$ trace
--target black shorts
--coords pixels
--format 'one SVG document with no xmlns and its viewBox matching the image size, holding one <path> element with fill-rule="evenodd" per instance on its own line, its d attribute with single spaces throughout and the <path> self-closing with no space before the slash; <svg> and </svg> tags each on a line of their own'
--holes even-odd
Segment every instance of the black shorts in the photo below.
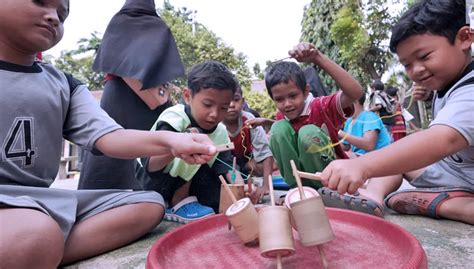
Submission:
<svg viewBox="0 0 474 269">
<path fill-rule="evenodd" d="M 203 205 L 211 207 L 217 213 L 219 208 L 220 192 L 220 187 L 221 183 L 217 174 L 207 164 L 201 166 L 191 180 L 191 184 L 189 194 L 191 196 L 196 196 L 199 202 Z M 137 170 L 136 176 L 143 186 L 145 190 L 154 190 L 161 194 L 166 202 L 170 204 L 174 194 L 178 189 L 188 182 L 180 177 L 173 177 L 169 174 L 162 171 L 151 172 L 147 173 L 143 167 L 138 167 Z"/>
</svg>

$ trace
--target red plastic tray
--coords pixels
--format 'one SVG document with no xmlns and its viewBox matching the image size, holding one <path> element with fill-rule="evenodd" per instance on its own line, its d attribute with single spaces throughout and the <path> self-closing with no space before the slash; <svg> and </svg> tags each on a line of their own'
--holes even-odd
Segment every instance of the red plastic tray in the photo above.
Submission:
<svg viewBox="0 0 474 269">
<path fill-rule="evenodd" d="M 323 245 L 330 268 L 427 268 L 427 261 L 425 252 L 416 238 L 398 225 L 391 223 L 380 218 L 352 211 L 332 208 L 326 208 L 331 225 L 336 239 Z M 250 246 L 243 245 L 234 232 L 228 230 L 227 218 L 220 214 L 185 225 L 174 230 L 156 241 L 148 254 L 146 267 L 150 269 L 167 268 L 223 268 L 227 269 L 236 268 L 276 268 L 276 260 L 261 257 L 258 245 Z M 296 252 L 293 256 L 282 258 L 283 268 L 322 268 L 317 247 L 305 247 L 300 244 L 294 231 Z"/>
</svg>

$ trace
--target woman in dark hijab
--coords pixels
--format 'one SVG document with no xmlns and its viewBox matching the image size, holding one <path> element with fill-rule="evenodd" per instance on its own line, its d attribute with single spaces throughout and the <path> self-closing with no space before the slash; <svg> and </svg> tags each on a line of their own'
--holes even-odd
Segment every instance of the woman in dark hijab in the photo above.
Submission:
<svg viewBox="0 0 474 269">
<path fill-rule="evenodd" d="M 126 129 L 149 130 L 162 111 L 172 105 L 169 99 L 168 83 L 184 74 L 184 68 L 173 36 L 169 28 L 161 18 L 157 15 L 154 0 L 127 0 L 121 10 L 112 18 L 107 27 L 93 66 L 94 71 L 107 73 L 103 94 L 101 101 L 101 107 L 113 118 Z M 138 163 L 134 160 L 124 160 L 107 157 L 84 152 L 82 162 L 79 184 L 79 189 L 104 189 L 108 188 L 121 189 L 142 189 L 135 177 L 135 167 Z"/>
</svg>

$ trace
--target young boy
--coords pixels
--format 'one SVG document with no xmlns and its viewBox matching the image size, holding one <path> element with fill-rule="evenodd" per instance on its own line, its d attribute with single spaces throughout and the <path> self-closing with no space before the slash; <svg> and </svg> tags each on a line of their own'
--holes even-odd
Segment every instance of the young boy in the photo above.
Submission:
<svg viewBox="0 0 474 269">
<path fill-rule="evenodd" d="M 218 212 L 221 185 L 218 175 L 225 175 L 230 180 L 229 166 L 233 163 L 230 151 L 226 151 L 202 165 L 193 165 L 185 164 L 181 159 L 171 156 L 167 158 L 153 157 L 146 159 L 143 163 L 147 173 L 139 173 L 138 177 L 146 190 L 154 190 L 162 194 L 168 204 L 165 215 L 166 219 L 185 223 L 203 218 Z M 175 132 L 197 132 L 207 134 L 216 146 L 229 143 L 226 127 L 221 122 L 226 116 L 235 92 L 237 83 L 231 72 L 221 63 L 214 61 L 207 61 L 193 66 L 188 75 L 188 88 L 184 89 L 183 95 L 186 105 L 179 104 L 165 110 L 158 118 L 152 130 L 167 130 Z"/>
<path fill-rule="evenodd" d="M 213 157 L 215 150 L 207 136 L 176 134 L 169 132 L 152 132 L 124 130 L 101 110 L 87 88 L 76 80 L 47 64 L 34 62 L 36 53 L 51 48 L 62 38 L 64 21 L 69 14 L 69 1 L 4 0 L 0 6 L 0 79 L 1 90 L 0 167 L 0 268 L 55 268 L 62 264 L 67 264 L 117 248 L 133 241 L 152 229 L 160 222 L 164 211 L 162 197 L 154 192 L 130 192 L 107 190 L 85 190 L 81 191 L 54 189 L 49 188 L 58 171 L 62 136 L 87 149 L 119 158 L 134 158 L 138 156 L 179 156 L 193 163 L 205 163 Z"/>
<path fill-rule="evenodd" d="M 227 116 L 223 121 L 224 125 L 226 126 L 229 137 L 235 148 L 231 151 L 236 160 L 241 172 L 245 174 L 250 174 L 256 176 L 263 177 L 263 185 L 255 189 L 249 196 L 254 204 L 261 201 L 265 193 L 269 192 L 268 181 L 268 177 L 271 176 L 273 168 L 273 159 L 271 151 L 269 147 L 267 136 L 264 130 L 260 125 L 254 128 L 245 123 L 250 120 L 255 118 L 253 114 L 243 110 L 245 100 L 240 86 L 238 85 L 232 101 L 230 104 Z"/>
<path fill-rule="evenodd" d="M 334 95 L 314 98 L 309 92 L 309 86 L 306 82 L 304 72 L 295 62 L 280 62 L 272 65 L 266 73 L 265 80 L 267 91 L 278 109 L 277 120 L 281 118 L 271 126 L 270 146 L 271 150 L 280 170 L 282 176 L 290 187 L 296 186 L 289 160 L 294 160 L 299 171 L 313 172 L 322 171 L 334 158 L 348 158 L 339 144 L 337 132 L 341 129 L 347 117 L 351 116 L 353 112 L 353 102 L 359 98 L 363 92 L 359 83 L 355 80 L 343 69 L 323 54 L 310 43 L 299 43 L 293 50 L 289 51 L 289 55 L 298 61 L 316 64 L 330 75 L 337 83 L 342 90 Z M 321 182 L 303 179 L 304 184 L 317 189 L 321 187 Z"/>
<path fill-rule="evenodd" d="M 410 8 L 393 28 L 390 44 L 391 50 L 397 54 L 409 77 L 417 84 L 425 87 L 429 91 L 413 93 L 417 98 L 428 97 L 431 91 L 437 90 L 433 102 L 433 120 L 428 129 L 410 135 L 381 150 L 369 153 L 356 159 L 336 161 L 332 163 L 323 171 L 322 176 L 330 189 L 336 190 L 340 193 L 354 193 L 369 178 L 387 176 L 383 178 L 371 179 L 366 188 L 358 190 L 362 197 L 353 197 L 351 203 L 358 203 L 362 200 L 373 201 L 382 204 L 384 197 L 386 206 L 402 214 L 415 214 L 438 218 L 445 218 L 474 224 L 474 119 L 471 114 L 474 109 L 474 65 L 471 61 L 472 35 L 466 21 L 465 0 L 451 0 L 449 1 L 421 1 Z M 417 188 L 391 193 L 399 188 L 403 177 Z"/>
</svg>

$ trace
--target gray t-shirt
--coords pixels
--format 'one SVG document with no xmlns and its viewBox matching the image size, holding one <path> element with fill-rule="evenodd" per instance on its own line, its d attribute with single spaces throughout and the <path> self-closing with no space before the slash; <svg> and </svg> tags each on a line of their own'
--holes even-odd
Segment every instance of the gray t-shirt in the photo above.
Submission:
<svg viewBox="0 0 474 269">
<path fill-rule="evenodd" d="M 445 186 L 474 188 L 474 118 L 472 114 L 474 110 L 474 84 L 469 84 L 456 89 L 456 86 L 470 78 L 474 77 L 474 71 L 471 71 L 461 79 L 441 97 L 437 94 L 434 99 L 433 104 L 433 120 L 429 126 L 442 125 L 448 126 L 456 130 L 465 138 L 469 145 L 468 147 L 428 167 L 426 172 L 421 176 L 428 177 L 432 177 L 442 181 Z"/>
<path fill-rule="evenodd" d="M 70 77 L 69 82 L 66 75 L 49 64 L 36 63 L 32 66 L 22 66 L 0 61 L 0 98 L 1 102 L 0 111 L 0 173 L 0 184 L 9 184 L 30 186 L 47 187 L 53 182 L 58 170 L 62 145 L 62 138 L 69 140 L 87 150 L 92 150 L 97 139 L 104 135 L 121 127 L 102 110 L 85 85 Z"/>
</svg>

